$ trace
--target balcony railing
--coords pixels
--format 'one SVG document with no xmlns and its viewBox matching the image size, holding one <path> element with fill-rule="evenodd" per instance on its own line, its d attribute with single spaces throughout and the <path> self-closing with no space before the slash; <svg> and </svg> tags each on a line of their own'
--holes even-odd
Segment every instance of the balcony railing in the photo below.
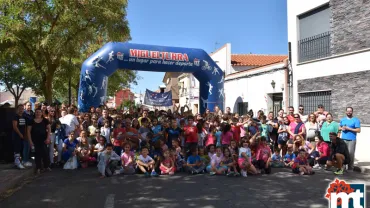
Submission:
<svg viewBox="0 0 370 208">
<path fill-rule="evenodd" d="M 303 39 L 298 41 L 298 62 L 304 62 L 313 60 L 327 57 L 331 56 L 331 51 L 330 46 L 331 40 L 330 36 L 330 32 L 326 32 L 321 34 Z"/>
</svg>

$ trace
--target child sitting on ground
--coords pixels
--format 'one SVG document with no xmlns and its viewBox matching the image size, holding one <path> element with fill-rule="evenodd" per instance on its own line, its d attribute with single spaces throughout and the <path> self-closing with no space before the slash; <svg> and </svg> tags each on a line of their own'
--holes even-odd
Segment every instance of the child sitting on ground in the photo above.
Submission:
<svg viewBox="0 0 370 208">
<path fill-rule="evenodd" d="M 227 176 L 238 176 L 240 175 L 237 169 L 237 164 L 234 160 L 233 157 L 230 152 L 229 148 L 225 148 L 224 150 L 223 157 L 224 155 L 222 162 L 221 161 L 221 166 L 227 166 Z"/>
<path fill-rule="evenodd" d="M 306 155 L 307 154 L 305 150 L 300 148 L 298 156 L 296 157 L 292 166 L 292 172 L 297 174 L 304 175 L 311 175 L 315 173 L 316 172 L 312 171 L 312 167 L 309 166 L 308 161 Z"/>
<path fill-rule="evenodd" d="M 154 159 L 149 156 L 149 152 L 148 148 L 144 146 L 143 148 L 142 146 L 141 154 L 137 159 L 137 165 L 140 170 L 145 174 L 145 177 L 150 177 L 149 172 L 151 172 L 151 176 L 153 176 L 155 177 L 159 175 L 155 172 L 155 166 L 154 168 L 155 163 Z"/>
<path fill-rule="evenodd" d="M 271 167 L 275 168 L 279 168 L 284 167 L 283 159 L 282 158 L 280 154 L 280 149 L 278 148 L 277 147 L 274 151 L 274 155 L 273 153 L 272 158 Z"/>
<path fill-rule="evenodd" d="M 164 155 L 160 165 L 161 174 L 164 175 L 173 175 L 175 171 L 175 169 L 174 162 L 170 156 L 170 152 L 168 149 L 164 151 L 163 155 Z"/>
<path fill-rule="evenodd" d="M 192 150 L 191 148 L 191 155 L 188 157 L 186 165 L 187 167 L 187 171 L 192 174 L 195 174 L 204 173 L 205 165 L 202 161 L 200 155 L 199 157 L 197 148 L 193 148 Z"/>
<path fill-rule="evenodd" d="M 176 162 L 176 171 L 178 172 L 185 171 L 185 169 L 184 169 L 186 166 L 185 155 L 186 157 L 186 152 L 185 148 L 183 149 L 182 149 L 180 153 L 177 155 Z"/>
<path fill-rule="evenodd" d="M 99 157 L 98 170 L 101 175 L 101 178 L 112 176 L 116 169 L 120 160 L 120 158 L 113 150 L 113 146 L 110 142 L 108 145 L 107 143 L 106 149 L 101 153 Z"/>
<path fill-rule="evenodd" d="M 205 149 L 203 148 L 199 148 L 198 151 L 198 153 L 201 159 L 202 163 L 206 166 L 210 164 L 210 158 L 207 153 L 206 155 L 205 153 Z"/>
<path fill-rule="evenodd" d="M 122 173 L 127 174 L 134 174 L 135 172 L 135 157 L 133 152 L 131 152 L 131 145 L 128 143 L 124 145 L 124 151 L 121 157 L 122 167 Z"/>
<path fill-rule="evenodd" d="M 285 166 L 287 167 L 291 167 L 293 164 L 296 157 L 294 153 L 293 152 L 293 148 L 288 148 L 286 155 L 284 157 Z"/>
<path fill-rule="evenodd" d="M 258 174 L 258 172 L 252 163 L 252 159 L 251 150 L 249 147 L 249 140 L 247 139 L 243 139 L 241 143 L 242 143 L 242 147 L 239 149 L 238 162 L 239 167 L 241 170 L 241 174 L 243 177 L 247 177 L 248 172 L 254 175 Z"/>
<path fill-rule="evenodd" d="M 207 170 L 210 174 L 211 175 L 222 175 L 226 173 L 224 172 L 228 169 L 227 166 L 223 166 L 222 167 L 221 162 L 223 159 L 222 149 L 221 147 L 217 147 L 216 150 L 216 154 L 213 155 L 211 159 L 211 163 L 208 167 L 207 165 Z"/>
</svg>

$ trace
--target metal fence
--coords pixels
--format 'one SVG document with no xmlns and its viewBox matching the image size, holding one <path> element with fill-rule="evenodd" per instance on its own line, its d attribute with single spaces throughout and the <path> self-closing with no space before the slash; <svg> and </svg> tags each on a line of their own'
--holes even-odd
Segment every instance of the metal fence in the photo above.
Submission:
<svg viewBox="0 0 370 208">
<path fill-rule="evenodd" d="M 330 41 L 331 43 L 330 32 L 326 32 L 321 34 L 303 39 L 298 41 L 298 60 L 299 62 L 303 62 L 322 58 L 331 56 Z"/>
<path fill-rule="evenodd" d="M 332 108 L 331 93 L 331 91 L 320 91 L 318 92 L 311 92 L 299 93 L 299 104 L 304 106 L 304 113 L 307 114 L 312 113 L 317 111 L 318 105 L 323 105 L 325 109 L 325 111 L 331 112 Z"/>
</svg>

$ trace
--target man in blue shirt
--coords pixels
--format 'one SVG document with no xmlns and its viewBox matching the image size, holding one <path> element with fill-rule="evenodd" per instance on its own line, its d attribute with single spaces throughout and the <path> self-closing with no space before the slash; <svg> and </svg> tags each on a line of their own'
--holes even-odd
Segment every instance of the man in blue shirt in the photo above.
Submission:
<svg viewBox="0 0 370 208">
<path fill-rule="evenodd" d="M 351 107 L 347 107 L 346 109 L 346 113 L 347 117 L 342 118 L 340 121 L 340 125 L 342 133 L 341 132 L 341 137 L 347 144 L 350 156 L 350 162 L 348 165 L 348 169 L 349 171 L 353 171 L 354 163 L 354 158 L 355 154 L 356 144 L 357 133 L 361 132 L 360 120 L 358 118 L 354 117 L 353 116 L 353 108 Z"/>
</svg>

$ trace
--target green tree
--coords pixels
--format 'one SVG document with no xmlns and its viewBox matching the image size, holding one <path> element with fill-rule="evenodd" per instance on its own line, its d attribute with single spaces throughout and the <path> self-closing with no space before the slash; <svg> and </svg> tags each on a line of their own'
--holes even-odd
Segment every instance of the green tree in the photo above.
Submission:
<svg viewBox="0 0 370 208">
<path fill-rule="evenodd" d="M 27 67 L 25 63 L 21 62 L 20 57 L 13 54 L 7 54 L 3 53 L 5 54 L 1 54 L 0 61 L 0 84 L 5 86 L 7 91 L 8 91 L 13 95 L 15 102 L 15 106 L 17 106 L 20 98 L 22 94 L 26 88 L 34 88 L 36 77 L 32 74 L 27 71 Z"/>
<path fill-rule="evenodd" d="M 95 46 L 101 46 L 110 41 L 126 41 L 130 39 L 130 33 L 126 16 L 127 0 L 96 1 L 86 0 L 35 0 L 31 1 L 27 0 L 0 0 L 0 48 L 0 52 L 9 51 L 17 51 L 21 56 L 23 62 L 32 66 L 33 71 L 40 75 L 40 79 L 35 90 L 44 96 L 47 102 L 51 102 L 53 95 L 53 87 L 55 75 L 66 73 L 67 69 L 61 66 L 64 62 L 70 58 L 80 60 L 80 63 L 90 55 L 97 50 Z"/>
</svg>

